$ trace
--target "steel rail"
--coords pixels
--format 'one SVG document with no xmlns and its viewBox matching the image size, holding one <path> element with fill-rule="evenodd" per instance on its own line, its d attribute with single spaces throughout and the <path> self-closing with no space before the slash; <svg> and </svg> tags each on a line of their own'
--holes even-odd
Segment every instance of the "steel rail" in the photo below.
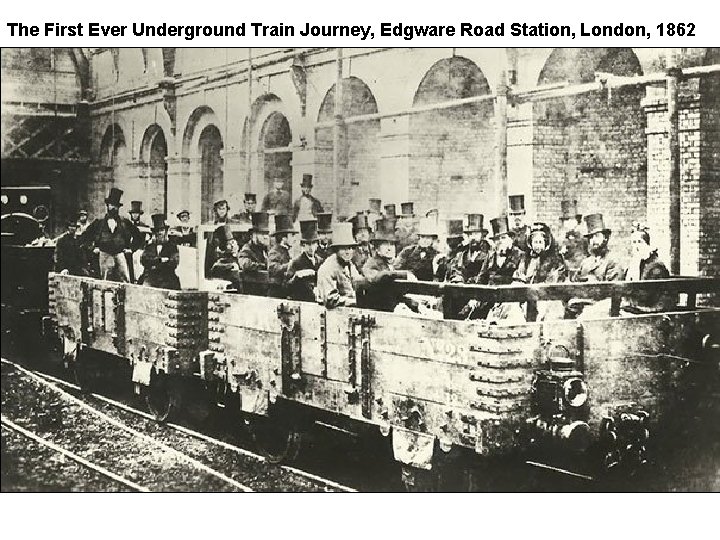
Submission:
<svg viewBox="0 0 720 540">
<path fill-rule="evenodd" d="M 165 425 L 182 433 L 196 438 L 253 459 L 259 462 L 265 462 L 266 460 L 263 456 L 229 443 L 175 423 L 165 423 Z M 330 487 L 346 492 L 358 492 L 353 488 L 334 481 L 294 467 L 286 465 L 280 465 L 281 469 L 312 480 Z M 90 396 L 100 401 L 125 411 L 142 417 L 149 420 L 155 421 L 154 416 L 142 411 L 102 395 L 95 393 L 91 393 Z M 79 386 L 51 375 L 39 372 L 35 372 L 36 375 L 47 379 L 59 385 L 74 389 L 78 391 L 82 390 Z"/>
<path fill-rule="evenodd" d="M 89 412 L 124 431 L 162 449 L 169 454 L 180 458 L 206 473 L 216 477 L 244 492 L 253 492 L 254 490 L 221 473 L 186 454 L 156 439 L 130 427 L 123 423 L 100 411 L 64 390 L 54 383 L 19 365 L 4 358 L 0 360 L 6 364 L 11 365 L 20 371 L 39 381 Z"/>
<path fill-rule="evenodd" d="M 150 492 L 150 490 L 108 470 L 58 445 L 31 432 L 9 420 L 4 414 L 0 418 L 2 425 L 36 442 L 37 443 L 63 455 L 76 462 L 100 474 L 139 492 Z"/>
</svg>

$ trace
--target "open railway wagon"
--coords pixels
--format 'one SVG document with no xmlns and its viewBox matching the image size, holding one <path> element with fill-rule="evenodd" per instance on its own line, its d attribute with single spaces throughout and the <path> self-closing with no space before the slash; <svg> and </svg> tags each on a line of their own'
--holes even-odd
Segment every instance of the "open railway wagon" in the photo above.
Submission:
<svg viewBox="0 0 720 540">
<path fill-rule="evenodd" d="M 124 358 L 133 368 L 132 381 L 155 397 L 155 413 L 163 420 L 172 409 L 176 384 L 188 378 L 201 380 L 213 401 L 244 415 L 260 447 L 271 460 L 290 460 L 296 455 L 308 425 L 317 421 L 359 433 L 385 436 L 409 486 L 417 486 L 451 463 L 462 464 L 507 457 L 540 456 L 547 462 L 562 462 L 567 456 L 575 466 L 592 472 L 645 462 L 651 438 L 671 422 L 707 369 L 718 371 L 720 308 L 695 306 L 695 295 L 720 291 L 718 278 L 675 278 L 657 282 L 574 284 L 493 287 L 401 282 L 395 285 L 409 292 L 442 297 L 444 307 L 473 299 L 525 303 L 530 322 L 505 326 L 478 321 L 439 320 L 354 308 L 325 309 L 317 304 L 222 292 L 170 291 L 51 274 L 52 314 L 69 351 L 92 347 Z M 532 321 L 538 300 L 608 299 L 608 315 L 578 320 Z M 619 316 L 622 297 L 645 290 L 687 295 L 686 305 L 661 313 Z"/>
</svg>

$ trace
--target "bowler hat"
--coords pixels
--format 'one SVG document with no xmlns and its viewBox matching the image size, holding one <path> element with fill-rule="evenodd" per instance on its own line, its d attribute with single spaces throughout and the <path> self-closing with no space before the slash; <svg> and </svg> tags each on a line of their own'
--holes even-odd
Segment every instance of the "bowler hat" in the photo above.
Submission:
<svg viewBox="0 0 720 540">
<path fill-rule="evenodd" d="M 110 189 L 109 197 L 106 197 L 105 202 L 107 204 L 111 204 L 115 206 L 122 206 L 123 204 L 121 200 L 123 194 L 123 190 L 114 187 Z"/>
<path fill-rule="evenodd" d="M 611 230 L 605 226 L 602 214 L 597 213 L 585 216 L 586 229 L 585 236 L 591 236 L 598 232 L 602 232 L 609 235 L 611 232 Z"/>
<path fill-rule="evenodd" d="M 387 204 L 385 205 L 384 206 L 384 212 L 387 218 L 394 218 L 397 216 L 396 211 L 396 205 L 394 204 Z"/>
<path fill-rule="evenodd" d="M 502 216 L 497 218 L 490 220 L 491 226 L 493 233 L 493 238 L 497 238 L 505 234 L 514 235 L 510 229 L 508 220 L 507 216 Z"/>
<path fill-rule="evenodd" d="M 406 203 L 401 203 L 401 217 L 407 217 L 411 218 L 415 216 L 414 211 L 414 203 L 412 202 L 404 202 Z"/>
<path fill-rule="evenodd" d="M 302 175 L 301 187 L 312 187 L 313 183 L 312 182 L 313 178 L 312 174 L 307 174 L 307 173 Z"/>
<path fill-rule="evenodd" d="M 382 210 L 382 204 L 381 199 L 377 198 L 370 198 L 369 201 L 369 209 L 370 213 L 381 214 Z"/>
<path fill-rule="evenodd" d="M 347 222 L 342 222 L 333 224 L 331 247 L 337 248 L 340 247 L 355 247 L 357 244 L 352 233 L 352 224 Z"/>
<path fill-rule="evenodd" d="M 317 220 L 302 220 L 300 222 L 300 226 L 301 242 L 312 242 L 318 240 L 318 224 Z"/>
<path fill-rule="evenodd" d="M 151 216 L 152 222 L 152 230 L 157 231 L 164 228 L 167 228 L 166 219 L 165 214 L 154 214 Z"/>
<path fill-rule="evenodd" d="M 316 218 L 318 222 L 318 232 L 326 234 L 332 232 L 332 213 L 327 212 L 325 213 L 320 213 L 316 214 Z"/>
<path fill-rule="evenodd" d="M 353 234 L 362 229 L 366 229 L 370 230 L 370 225 L 368 221 L 367 215 L 363 213 L 357 213 L 352 220 L 353 228 Z"/>
<path fill-rule="evenodd" d="M 562 200 L 561 203 L 561 214 L 560 219 L 566 220 L 575 219 L 577 214 L 577 201 L 573 200 Z"/>
<path fill-rule="evenodd" d="M 252 193 L 245 193 L 244 197 L 244 201 L 247 202 L 251 202 L 255 203 L 257 201 L 256 194 Z"/>
<path fill-rule="evenodd" d="M 269 234 L 269 214 L 265 212 L 254 212 L 252 215 L 252 232 L 264 234 Z"/>
<path fill-rule="evenodd" d="M 421 220 L 418 229 L 417 236 L 438 236 L 439 234 L 437 224 L 435 220 L 431 218 L 425 218 Z"/>
<path fill-rule="evenodd" d="M 216 208 L 224 204 L 225 205 L 229 207 L 228 201 L 224 199 L 223 199 L 216 201 L 213 206 L 215 208 Z"/>
<path fill-rule="evenodd" d="M 463 219 L 451 219 L 446 221 L 447 227 L 447 231 L 446 238 L 450 239 L 453 238 L 462 238 L 464 229 L 463 226 Z"/>
<path fill-rule="evenodd" d="M 510 212 L 515 213 L 520 213 L 525 211 L 525 195 L 510 195 L 509 200 Z"/>
<path fill-rule="evenodd" d="M 395 233 L 395 220 L 386 218 L 375 221 L 375 232 L 374 236 L 371 240 L 376 243 L 385 242 L 396 242 L 397 240 Z"/>
<path fill-rule="evenodd" d="M 87 210 L 82 209 L 78 211 L 78 216 L 82 215 L 86 215 L 87 217 L 88 213 Z"/>
<path fill-rule="evenodd" d="M 231 228 L 227 225 L 219 225 L 215 230 L 213 235 L 222 249 L 226 249 L 228 241 L 234 239 Z"/>
<path fill-rule="evenodd" d="M 275 229 L 273 233 L 274 234 L 292 233 L 296 232 L 293 226 L 292 217 L 288 215 L 284 214 L 277 214 L 274 216 L 275 224 Z"/>
<path fill-rule="evenodd" d="M 467 214 L 467 221 L 465 225 L 465 232 L 469 233 L 476 232 L 482 232 L 487 233 L 488 231 L 483 226 L 484 216 L 481 214 Z"/>
<path fill-rule="evenodd" d="M 131 201 L 131 207 L 129 211 L 130 214 L 144 214 L 144 212 L 142 208 L 142 201 Z"/>
</svg>

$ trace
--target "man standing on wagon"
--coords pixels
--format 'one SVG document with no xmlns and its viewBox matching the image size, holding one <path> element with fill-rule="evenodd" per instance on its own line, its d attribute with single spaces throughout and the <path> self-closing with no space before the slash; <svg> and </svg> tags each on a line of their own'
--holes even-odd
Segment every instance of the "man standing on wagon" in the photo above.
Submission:
<svg viewBox="0 0 720 540">
<path fill-rule="evenodd" d="M 314 197 L 311 193 L 313 186 L 312 182 L 313 176 L 310 174 L 303 174 L 301 186 L 302 194 L 295 202 L 293 206 L 293 213 L 292 217 L 293 223 L 299 219 L 304 220 L 314 219 L 320 213 L 324 212 L 322 205 L 318 199 Z"/>
<path fill-rule="evenodd" d="M 103 218 L 94 220 L 83 235 L 85 243 L 93 246 L 93 252 L 99 255 L 100 278 L 106 280 L 111 277 L 115 277 L 118 281 L 130 282 L 130 273 L 126 256 L 139 241 L 141 233 L 128 219 L 119 215 L 119 210 L 123 203 L 121 201 L 123 191 L 113 187 L 105 200 L 107 212 Z"/>
<path fill-rule="evenodd" d="M 352 224 L 347 222 L 334 224 L 331 248 L 333 252 L 319 268 L 317 281 L 318 299 L 322 304 L 329 308 L 341 306 L 356 306 L 355 282 L 361 279 L 360 273 L 352 262 L 352 257 L 356 243 L 352 233 Z"/>
</svg>

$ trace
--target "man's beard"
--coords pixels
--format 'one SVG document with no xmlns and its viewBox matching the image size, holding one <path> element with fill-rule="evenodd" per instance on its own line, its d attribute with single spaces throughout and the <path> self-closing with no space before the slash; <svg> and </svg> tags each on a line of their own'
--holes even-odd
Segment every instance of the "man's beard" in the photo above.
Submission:
<svg viewBox="0 0 720 540">
<path fill-rule="evenodd" d="M 119 211 L 116 209 L 108 209 L 108 212 L 107 212 L 110 217 L 117 218 L 119 214 Z"/>
<path fill-rule="evenodd" d="M 588 250 L 591 254 L 596 256 L 601 255 L 602 255 L 606 252 L 607 248 L 607 243 L 602 243 L 604 244 L 596 245 L 592 245 L 588 246 Z"/>
<path fill-rule="evenodd" d="M 470 240 L 469 243 L 470 250 L 473 251 L 479 250 L 481 248 L 482 242 L 481 240 Z"/>
</svg>

